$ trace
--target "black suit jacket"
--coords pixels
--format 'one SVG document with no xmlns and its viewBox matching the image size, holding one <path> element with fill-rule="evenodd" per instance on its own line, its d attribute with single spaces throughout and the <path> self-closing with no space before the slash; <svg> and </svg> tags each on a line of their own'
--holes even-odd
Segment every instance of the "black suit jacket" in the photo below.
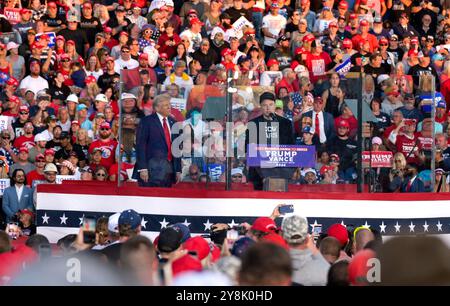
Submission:
<svg viewBox="0 0 450 306">
<path fill-rule="evenodd" d="M 179 158 L 172 157 L 172 161 L 170 163 L 167 159 L 168 155 L 168 147 L 166 141 L 163 127 L 159 119 L 158 115 L 155 113 L 145 117 L 141 120 L 137 129 L 136 145 L 137 149 L 137 153 L 136 170 L 147 169 L 149 172 L 149 182 L 146 184 L 140 180 L 139 175 L 137 175 L 140 185 L 145 186 L 161 186 L 166 187 L 171 185 L 171 183 L 175 181 L 175 173 L 181 171 L 181 163 Z M 175 138 L 172 128 L 176 121 L 169 117 L 168 118 L 168 123 L 171 128 L 172 135 L 171 138 L 172 143 Z"/>
</svg>

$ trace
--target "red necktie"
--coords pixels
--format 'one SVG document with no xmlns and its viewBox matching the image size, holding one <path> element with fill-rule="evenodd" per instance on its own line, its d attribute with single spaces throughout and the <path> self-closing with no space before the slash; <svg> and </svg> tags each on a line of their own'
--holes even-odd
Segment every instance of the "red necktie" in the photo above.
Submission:
<svg viewBox="0 0 450 306">
<path fill-rule="evenodd" d="M 411 183 L 412 185 L 411 180 L 409 180 L 405 191 L 408 192 L 410 191 L 411 185 Z"/>
<path fill-rule="evenodd" d="M 163 118 L 163 125 L 166 142 L 168 149 L 168 155 L 167 157 L 168 161 L 172 161 L 171 146 L 171 141 L 169 128 L 167 123 L 167 119 L 165 118 Z"/>
<path fill-rule="evenodd" d="M 320 114 L 316 113 L 315 120 L 315 133 L 320 139 L 320 126 L 319 115 Z"/>
</svg>

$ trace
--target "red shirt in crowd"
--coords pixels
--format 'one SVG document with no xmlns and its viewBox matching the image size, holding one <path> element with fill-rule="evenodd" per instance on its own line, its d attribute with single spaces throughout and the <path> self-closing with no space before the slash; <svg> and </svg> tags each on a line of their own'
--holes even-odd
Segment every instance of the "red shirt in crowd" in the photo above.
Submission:
<svg viewBox="0 0 450 306">
<path fill-rule="evenodd" d="M 26 177 L 28 185 L 31 186 L 33 186 L 33 181 L 36 180 L 45 180 L 45 176 L 42 174 L 40 174 L 36 171 L 38 170 L 34 170 L 30 172 L 29 172 Z"/>
<path fill-rule="evenodd" d="M 363 42 L 368 41 L 370 46 L 370 53 L 373 53 L 378 47 L 378 42 L 376 36 L 369 34 L 368 33 L 366 37 L 362 37 L 359 33 L 352 38 L 353 48 L 353 49 L 358 50 L 360 50 L 360 43 Z"/>
<path fill-rule="evenodd" d="M 397 134 L 395 146 L 396 145 L 397 152 L 401 152 L 407 159 L 407 163 L 412 163 L 419 164 L 420 162 L 416 155 L 421 148 L 421 142 L 417 140 L 419 136 L 417 132 L 416 134 L 414 134 L 413 138 L 410 138 L 405 135 L 398 135 Z M 408 154 L 412 151 L 414 151 L 410 154 Z"/>
<path fill-rule="evenodd" d="M 319 55 L 315 55 L 311 53 L 308 53 L 305 63 L 310 75 L 310 79 L 312 83 L 317 83 L 318 80 L 324 80 L 328 78 L 327 73 L 326 75 L 327 68 L 326 68 L 328 64 L 332 61 L 330 57 L 327 53 L 323 52 Z"/>
<path fill-rule="evenodd" d="M 32 135 L 29 137 L 22 135 L 15 139 L 13 146 L 16 148 L 20 148 L 23 146 L 24 146 L 29 149 L 30 149 L 35 146 L 34 139 L 34 135 Z"/>
<path fill-rule="evenodd" d="M 115 154 L 116 148 L 118 144 L 116 140 L 112 139 L 110 139 L 106 142 L 101 140 L 102 139 L 99 139 L 93 142 L 92 142 L 89 148 L 89 153 L 92 154 L 93 150 L 96 148 L 100 148 L 102 151 L 102 158 L 100 164 L 108 169 L 115 163 Z"/>
<path fill-rule="evenodd" d="M 38 257 L 35 251 L 29 247 L 25 245 L 19 245 L 15 246 L 11 252 L 7 252 L 0 254 L 0 286 L 7 285 L 9 281 L 22 272 L 25 265 L 33 263 Z"/>
<path fill-rule="evenodd" d="M 129 163 L 123 162 L 121 165 L 121 175 L 123 180 L 128 180 L 129 176 L 128 178 L 127 170 L 129 169 L 133 169 L 134 167 L 134 165 Z M 115 181 L 117 181 L 118 167 L 118 163 L 116 163 L 112 165 L 109 170 L 109 176 L 116 175 L 116 177 Z"/>
</svg>

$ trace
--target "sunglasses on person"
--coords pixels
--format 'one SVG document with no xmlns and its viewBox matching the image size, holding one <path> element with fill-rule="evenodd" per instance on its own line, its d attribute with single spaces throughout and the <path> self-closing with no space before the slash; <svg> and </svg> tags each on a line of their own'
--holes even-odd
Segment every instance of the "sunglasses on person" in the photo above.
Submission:
<svg viewBox="0 0 450 306">
<path fill-rule="evenodd" d="M 2 139 L 9 139 L 7 140 L 11 139 L 10 136 L 2 136 Z"/>
<path fill-rule="evenodd" d="M 190 173 L 191 176 L 195 176 L 198 175 L 198 172 L 193 172 L 195 173 Z"/>
<path fill-rule="evenodd" d="M 70 62 L 70 59 L 63 59 L 65 60 L 61 60 L 61 62 Z"/>
<path fill-rule="evenodd" d="M 96 176 L 101 177 L 106 177 L 106 174 L 104 173 L 96 173 Z"/>
<path fill-rule="evenodd" d="M 110 131 L 110 129 L 106 128 L 101 128 L 100 131 Z"/>
<path fill-rule="evenodd" d="M 386 44 L 382 43 L 384 44 L 379 44 L 379 46 L 383 47 L 384 46 L 388 46 L 388 44 Z"/>
<path fill-rule="evenodd" d="M 232 178 L 242 178 L 242 175 L 233 175 Z"/>
</svg>

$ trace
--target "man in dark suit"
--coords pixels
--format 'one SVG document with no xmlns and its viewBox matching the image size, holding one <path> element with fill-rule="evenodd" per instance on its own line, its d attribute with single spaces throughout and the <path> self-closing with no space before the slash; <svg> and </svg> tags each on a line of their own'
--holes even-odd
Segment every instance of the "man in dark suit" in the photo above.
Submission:
<svg viewBox="0 0 450 306">
<path fill-rule="evenodd" d="M 260 104 L 262 112 L 262 115 L 250 121 L 246 134 L 246 144 L 245 148 L 247 151 L 247 145 L 253 143 L 257 144 L 278 145 L 293 145 L 295 141 L 292 124 L 290 120 L 275 114 L 275 95 L 269 92 L 265 92 L 260 97 Z M 257 167 L 249 167 L 249 181 L 252 181 L 256 190 L 262 190 L 263 186 L 263 178 L 272 173 L 275 176 L 281 176 L 278 169 L 264 169 L 267 171 L 261 171 L 261 168 Z M 265 129 L 265 133 L 260 132 L 260 129 Z M 263 135 L 265 139 L 261 139 Z M 253 126 L 255 129 L 251 130 Z"/>
<path fill-rule="evenodd" d="M 310 117 L 312 120 L 312 126 L 314 130 L 315 135 L 319 138 L 321 146 L 324 147 L 326 143 L 332 140 L 336 136 L 336 132 L 334 124 L 334 120 L 333 116 L 329 113 L 323 111 L 324 107 L 324 102 L 321 97 L 315 97 L 313 105 L 313 110 L 308 112 L 304 113 L 302 117 Z"/>
<path fill-rule="evenodd" d="M 405 176 L 406 176 L 402 184 L 401 191 L 403 193 L 424 192 L 426 192 L 425 187 L 423 182 L 418 176 L 418 168 L 416 164 L 408 164 L 406 167 L 405 172 Z"/>
<path fill-rule="evenodd" d="M 399 22 L 395 25 L 393 27 L 392 31 L 402 39 L 406 37 L 419 36 L 419 34 L 415 28 L 409 23 L 409 16 L 405 13 L 400 14 Z"/>
<path fill-rule="evenodd" d="M 174 157 L 172 145 L 173 138 L 171 132 L 173 126 L 176 122 L 170 116 L 170 96 L 166 94 L 162 94 L 155 97 L 153 104 L 156 113 L 147 116 L 141 120 L 137 130 L 137 138 L 136 142 L 137 148 L 137 159 L 135 167 L 138 173 L 138 181 L 140 186 L 153 187 L 170 187 L 172 183 L 180 181 L 181 175 L 181 164 L 179 158 Z"/>
</svg>

